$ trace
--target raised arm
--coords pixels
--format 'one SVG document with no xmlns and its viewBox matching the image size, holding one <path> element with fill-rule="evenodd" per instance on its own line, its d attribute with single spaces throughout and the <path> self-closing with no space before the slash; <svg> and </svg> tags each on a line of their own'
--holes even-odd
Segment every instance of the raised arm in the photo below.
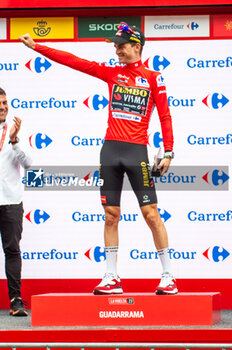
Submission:
<svg viewBox="0 0 232 350">
<path fill-rule="evenodd" d="M 104 64 L 100 64 L 96 62 L 83 59 L 68 52 L 51 48 L 44 45 L 40 45 L 33 40 L 29 34 L 26 34 L 19 37 L 19 40 L 23 42 L 27 47 L 33 49 L 39 53 L 56 62 L 74 69 L 106 81 L 108 80 L 108 72 L 110 68 L 105 66 Z"/>
<path fill-rule="evenodd" d="M 25 44 L 28 48 L 35 49 L 35 45 L 36 45 L 35 41 L 31 38 L 30 34 L 26 33 L 28 34 L 25 34 L 19 37 L 19 40 Z"/>
</svg>

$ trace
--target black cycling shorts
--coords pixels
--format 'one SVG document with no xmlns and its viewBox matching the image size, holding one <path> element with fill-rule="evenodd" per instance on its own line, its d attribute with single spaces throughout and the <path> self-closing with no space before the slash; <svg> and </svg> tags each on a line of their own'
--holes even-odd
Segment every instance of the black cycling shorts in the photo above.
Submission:
<svg viewBox="0 0 232 350">
<path fill-rule="evenodd" d="M 100 159 L 99 176 L 104 182 L 103 186 L 101 186 L 101 200 L 103 205 L 110 206 L 120 206 L 120 200 L 123 183 L 124 174 L 127 174 L 131 187 L 128 188 L 125 180 L 125 190 L 129 190 L 132 188 L 138 200 L 140 206 L 157 203 L 157 199 L 154 182 L 151 174 L 146 145 L 135 144 L 126 142 L 106 140 L 103 145 L 100 155 Z"/>
</svg>

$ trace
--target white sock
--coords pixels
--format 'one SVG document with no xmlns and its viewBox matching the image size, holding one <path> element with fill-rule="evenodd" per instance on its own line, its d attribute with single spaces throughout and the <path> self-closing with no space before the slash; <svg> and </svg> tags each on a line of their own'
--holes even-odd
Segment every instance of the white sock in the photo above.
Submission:
<svg viewBox="0 0 232 350">
<path fill-rule="evenodd" d="M 113 246 L 115 247 L 105 247 L 106 261 L 106 272 L 109 273 L 114 273 L 112 274 L 117 275 L 117 260 L 118 246 Z"/>
<path fill-rule="evenodd" d="M 170 258 L 169 255 L 169 248 L 164 248 L 157 251 L 157 252 L 160 259 L 163 270 L 163 274 L 165 272 L 167 272 L 171 274 Z"/>
</svg>

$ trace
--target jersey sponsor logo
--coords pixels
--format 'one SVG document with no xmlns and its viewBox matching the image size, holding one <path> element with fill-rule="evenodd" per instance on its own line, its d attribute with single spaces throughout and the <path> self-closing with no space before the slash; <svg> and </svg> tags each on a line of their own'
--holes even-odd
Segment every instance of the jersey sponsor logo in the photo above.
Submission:
<svg viewBox="0 0 232 350">
<path fill-rule="evenodd" d="M 118 73 L 117 78 L 118 76 L 117 81 L 124 83 L 128 83 L 128 82 L 130 78 L 124 75 L 120 74 L 119 75 Z"/>
<path fill-rule="evenodd" d="M 210 261 L 219 262 L 223 262 L 230 254 L 224 247 L 220 246 L 213 246 L 215 247 L 210 247 L 202 253 L 204 257 Z"/>
<path fill-rule="evenodd" d="M 111 110 L 123 111 L 125 112 L 138 114 L 142 115 L 146 115 L 147 107 L 149 99 L 150 93 L 150 91 L 146 89 L 131 87 L 127 87 L 119 85 L 114 85 L 111 100 Z"/>
<path fill-rule="evenodd" d="M 142 77 L 136 77 L 135 81 L 135 85 L 137 86 L 144 87 L 150 87 L 149 83 L 148 83 L 147 79 L 146 79 Z"/>
<path fill-rule="evenodd" d="M 224 107 L 229 101 L 229 99 L 222 94 L 220 93 L 214 93 L 206 96 L 202 101 L 208 108 L 213 109 L 219 109 Z"/>
<path fill-rule="evenodd" d="M 37 58 L 33 58 L 26 63 L 25 65 L 31 72 L 38 73 L 43 73 L 47 71 L 52 65 L 48 60 L 42 57 L 35 57 Z"/>
<path fill-rule="evenodd" d="M 140 116 L 132 115 L 124 113 L 113 112 L 112 114 L 113 118 L 120 119 L 128 120 L 137 122 L 141 122 L 141 118 Z"/>
<path fill-rule="evenodd" d="M 156 79 L 157 85 L 158 87 L 165 86 L 165 82 L 163 76 L 162 75 L 158 75 Z"/>
<path fill-rule="evenodd" d="M 101 202 L 102 204 L 106 204 L 107 202 L 106 196 L 101 196 Z"/>
<path fill-rule="evenodd" d="M 150 199 L 148 195 L 144 195 L 143 198 L 143 203 L 150 203 Z"/>
</svg>

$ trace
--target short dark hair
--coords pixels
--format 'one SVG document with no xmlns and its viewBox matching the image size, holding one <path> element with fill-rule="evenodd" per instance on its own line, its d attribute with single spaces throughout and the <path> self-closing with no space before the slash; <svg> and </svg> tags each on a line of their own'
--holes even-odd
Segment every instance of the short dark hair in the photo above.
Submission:
<svg viewBox="0 0 232 350">
<path fill-rule="evenodd" d="M 0 90 L 0 95 L 6 95 L 6 93 L 1 87 Z"/>
</svg>

